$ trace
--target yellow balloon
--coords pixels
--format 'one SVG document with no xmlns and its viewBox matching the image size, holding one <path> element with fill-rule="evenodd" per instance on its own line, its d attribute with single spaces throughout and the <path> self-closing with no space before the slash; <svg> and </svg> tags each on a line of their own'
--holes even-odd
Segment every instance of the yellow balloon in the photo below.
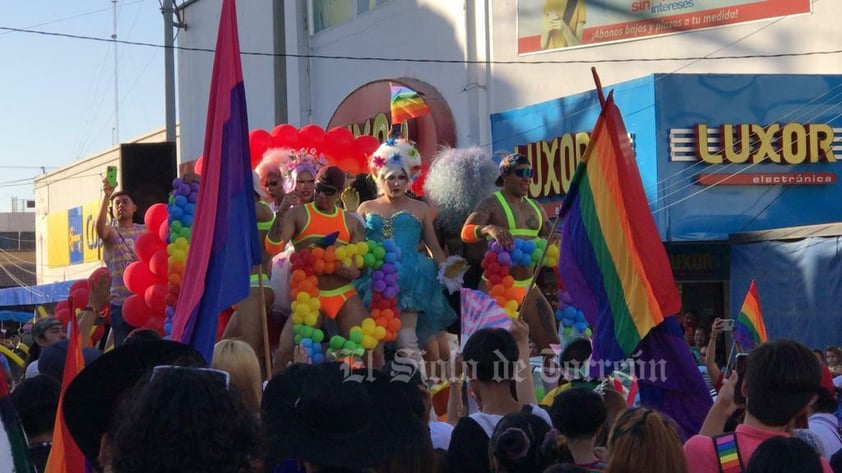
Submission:
<svg viewBox="0 0 842 473">
<path fill-rule="evenodd" d="M 304 323 L 304 319 L 301 315 L 297 313 L 293 313 L 292 316 L 292 320 L 293 324 L 300 324 Z"/>
<path fill-rule="evenodd" d="M 304 321 L 305 325 L 310 326 L 312 327 L 316 325 L 318 320 L 318 314 L 309 314 L 305 319 Z"/>
<path fill-rule="evenodd" d="M 378 327 L 375 327 L 374 335 L 375 339 L 379 341 L 384 339 L 386 335 L 386 330 L 385 328 L 381 326 L 376 326 Z"/>
<path fill-rule="evenodd" d="M 308 303 L 310 308 L 314 311 L 318 311 L 320 308 L 320 303 L 319 299 L 315 298 L 311 298 Z"/>
<path fill-rule="evenodd" d="M 364 265 L 364 259 L 362 255 L 361 254 L 357 254 L 354 258 L 354 262 L 356 267 L 361 269 Z"/>
<path fill-rule="evenodd" d="M 357 252 L 356 253 L 359 255 L 365 255 L 368 251 L 368 245 L 363 241 L 359 242 L 355 244 Z"/>
<path fill-rule="evenodd" d="M 352 263 L 351 257 L 347 257 L 341 260 L 343 266 L 349 267 L 353 264 Z"/>
<path fill-rule="evenodd" d="M 369 335 L 365 334 L 363 336 L 362 344 L 364 349 L 371 350 L 375 348 L 376 348 L 378 341 L 373 337 Z"/>
<path fill-rule="evenodd" d="M 346 247 L 338 247 L 335 251 L 335 255 L 337 260 L 341 260 L 345 259 L 346 255 Z"/>
<path fill-rule="evenodd" d="M 302 302 L 307 302 L 311 299 L 309 293 L 305 292 L 299 292 L 297 295 L 296 300 Z"/>
<path fill-rule="evenodd" d="M 370 318 L 367 318 L 362 321 L 361 327 L 364 333 L 373 333 L 374 330 L 376 326 L 376 324 L 374 320 Z"/>
</svg>

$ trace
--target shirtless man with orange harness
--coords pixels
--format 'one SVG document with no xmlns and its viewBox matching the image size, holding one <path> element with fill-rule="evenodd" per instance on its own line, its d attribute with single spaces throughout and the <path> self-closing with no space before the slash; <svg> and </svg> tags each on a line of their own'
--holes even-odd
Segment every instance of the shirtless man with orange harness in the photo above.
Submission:
<svg viewBox="0 0 842 473">
<path fill-rule="evenodd" d="M 314 202 L 292 208 L 284 215 L 280 225 L 275 225 L 266 238 L 266 247 L 270 254 L 278 254 L 290 240 L 297 249 L 305 248 L 318 243 L 326 236 L 338 232 L 335 244 L 355 243 L 364 240 L 365 233 L 360 221 L 336 206 L 345 182 L 345 173 L 336 166 L 328 166 L 321 169 L 316 177 L 315 196 Z M 348 338 L 351 327 L 360 325 L 363 319 L 368 316 L 368 311 L 350 281 L 360 276 L 358 268 L 340 265 L 334 274 L 324 274 L 319 277 L 319 286 L 321 310 L 320 318 L 326 316 L 336 321 L 342 335 Z M 285 325 L 280 338 L 280 351 L 276 365 L 277 369 L 283 369 L 292 359 L 294 344 L 294 336 L 291 319 Z"/>
<path fill-rule="evenodd" d="M 527 197 L 532 176 L 532 168 L 528 158 L 520 154 L 512 154 L 505 157 L 500 164 L 500 175 L 494 183 L 503 189 L 482 200 L 467 218 L 462 230 L 462 240 L 467 243 L 476 243 L 489 238 L 508 248 L 512 248 L 515 239 L 524 239 L 549 238 L 552 232 L 552 225 L 544 210 L 534 201 Z M 532 284 L 534 267 L 511 267 L 511 276 L 515 279 L 514 288 L 519 290 L 519 303 L 522 307 L 521 312 L 530 329 L 529 335 L 539 348 L 546 361 L 555 357 L 549 345 L 560 344 L 553 309 L 538 287 Z M 483 280 L 478 289 L 488 292 L 488 285 Z"/>
</svg>

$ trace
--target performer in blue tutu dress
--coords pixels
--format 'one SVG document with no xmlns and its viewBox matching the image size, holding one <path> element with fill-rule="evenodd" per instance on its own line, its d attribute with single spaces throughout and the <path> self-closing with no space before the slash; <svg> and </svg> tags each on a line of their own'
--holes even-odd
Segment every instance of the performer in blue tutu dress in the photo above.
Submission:
<svg viewBox="0 0 842 473">
<path fill-rule="evenodd" d="M 413 145 L 401 139 L 390 139 L 383 143 L 369 160 L 370 169 L 378 187 L 379 196 L 360 205 L 358 212 L 365 221 L 366 239 L 378 241 L 393 239 L 401 251 L 398 284 L 399 290 L 398 301 L 401 323 L 397 341 L 399 349 L 422 366 L 422 358 L 419 348 L 419 341 L 427 350 L 427 362 L 436 361 L 441 357 L 435 336 L 458 317 L 443 295 L 443 286 L 437 281 L 438 265 L 445 261 L 445 255 L 438 242 L 434 231 L 432 211 L 428 205 L 407 195 L 412 179 L 421 169 L 420 155 Z M 366 275 L 354 282 L 366 305 L 371 302 L 370 276 Z M 422 242 L 433 258 L 419 251 Z"/>
</svg>

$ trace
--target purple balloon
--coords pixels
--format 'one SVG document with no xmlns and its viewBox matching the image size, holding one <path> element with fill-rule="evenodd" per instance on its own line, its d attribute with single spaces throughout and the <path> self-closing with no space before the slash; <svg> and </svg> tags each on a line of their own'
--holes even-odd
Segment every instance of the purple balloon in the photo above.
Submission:
<svg viewBox="0 0 842 473">
<path fill-rule="evenodd" d="M 395 274 L 389 274 L 384 277 L 384 279 L 388 285 L 392 285 L 396 284 L 397 280 L 397 278 Z"/>
<path fill-rule="evenodd" d="M 497 260 L 500 265 L 509 266 L 511 266 L 512 262 L 512 259 L 509 253 L 505 252 L 503 252 L 498 255 Z"/>
<path fill-rule="evenodd" d="M 380 292 L 382 293 L 387 288 L 387 284 L 382 280 L 372 281 L 372 290 L 376 292 Z"/>
<path fill-rule="evenodd" d="M 199 189 L 199 182 L 195 181 L 194 181 L 190 183 L 191 190 L 194 191 L 198 191 Z"/>
<path fill-rule="evenodd" d="M 193 191 L 189 194 L 188 199 L 188 201 L 192 203 L 196 203 L 198 197 L 198 193 L 197 191 Z"/>
<path fill-rule="evenodd" d="M 392 264 L 388 262 L 385 262 L 380 269 L 386 274 L 393 273 L 394 273 L 394 268 Z"/>
<path fill-rule="evenodd" d="M 397 292 L 396 288 L 392 287 L 387 287 L 383 292 L 383 296 L 389 299 L 395 298 L 397 294 Z"/>
<path fill-rule="evenodd" d="M 182 182 L 181 178 L 175 178 L 172 182 L 172 186 L 175 190 Z"/>
<path fill-rule="evenodd" d="M 372 272 L 372 280 L 374 281 L 383 280 L 385 275 L 384 274 L 381 268 L 380 270 L 376 270 Z"/>
<path fill-rule="evenodd" d="M 189 185 L 185 184 L 181 184 L 179 187 L 179 193 L 183 195 L 187 196 L 190 194 L 191 190 Z"/>
<path fill-rule="evenodd" d="M 173 307 L 169 306 L 167 306 L 165 310 L 165 313 L 167 317 L 173 317 L 175 312 Z"/>
<path fill-rule="evenodd" d="M 496 241 L 492 241 L 490 245 L 490 249 L 495 252 L 498 253 L 505 248 L 501 245 Z"/>
</svg>

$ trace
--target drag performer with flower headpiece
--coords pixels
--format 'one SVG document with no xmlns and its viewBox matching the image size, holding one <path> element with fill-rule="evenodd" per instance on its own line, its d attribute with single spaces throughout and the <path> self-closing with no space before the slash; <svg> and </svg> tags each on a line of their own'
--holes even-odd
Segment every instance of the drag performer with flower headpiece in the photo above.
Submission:
<svg viewBox="0 0 842 473">
<path fill-rule="evenodd" d="M 401 327 L 398 333 L 398 348 L 406 350 L 404 356 L 413 359 L 422 367 L 419 343 L 431 342 L 428 354 L 437 359 L 438 353 L 435 335 L 456 319 L 456 315 L 444 297 L 441 286 L 437 280 L 437 263 L 444 264 L 445 256 L 435 236 L 432 211 L 426 203 L 409 197 L 407 193 L 413 180 L 421 169 L 421 157 L 415 146 L 405 140 L 390 138 L 373 153 L 369 160 L 370 171 L 377 185 L 379 195 L 376 199 L 363 202 L 357 210 L 365 221 L 366 239 L 378 241 L 392 238 L 400 249 L 400 263 L 398 271 L 398 307 L 400 311 Z M 371 298 L 371 278 L 364 276 L 355 284 L 367 303 Z M 423 242 L 433 258 L 418 252 L 418 245 Z"/>
</svg>

